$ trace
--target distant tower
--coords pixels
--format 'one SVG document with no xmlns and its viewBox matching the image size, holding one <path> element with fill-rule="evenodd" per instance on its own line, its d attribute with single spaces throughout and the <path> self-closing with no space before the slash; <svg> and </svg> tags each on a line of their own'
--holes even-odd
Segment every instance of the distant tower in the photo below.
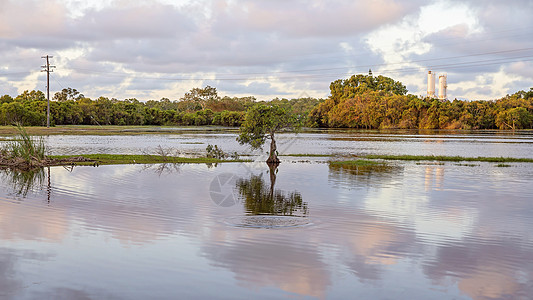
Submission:
<svg viewBox="0 0 533 300">
<path fill-rule="evenodd" d="M 444 100 L 447 99 L 447 74 L 443 74 L 439 76 L 439 98 L 440 100 Z"/>
<path fill-rule="evenodd" d="M 433 71 L 428 71 L 427 84 L 427 97 L 431 98 L 435 98 L 435 73 L 431 72 Z"/>
</svg>

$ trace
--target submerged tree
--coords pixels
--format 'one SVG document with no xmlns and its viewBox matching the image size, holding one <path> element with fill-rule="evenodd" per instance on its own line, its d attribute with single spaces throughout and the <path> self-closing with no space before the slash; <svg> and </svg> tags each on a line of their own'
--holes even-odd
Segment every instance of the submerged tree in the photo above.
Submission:
<svg viewBox="0 0 533 300">
<path fill-rule="evenodd" d="M 241 144 L 249 144 L 254 149 L 261 149 L 268 138 L 271 141 L 270 146 L 269 157 L 266 162 L 269 164 L 279 164 L 280 161 L 277 155 L 277 149 L 275 137 L 276 134 L 282 131 L 295 129 L 300 127 L 300 123 L 297 117 L 286 109 L 280 107 L 276 105 L 257 104 L 247 111 L 244 122 L 240 128 L 240 134 L 236 140 Z"/>
</svg>

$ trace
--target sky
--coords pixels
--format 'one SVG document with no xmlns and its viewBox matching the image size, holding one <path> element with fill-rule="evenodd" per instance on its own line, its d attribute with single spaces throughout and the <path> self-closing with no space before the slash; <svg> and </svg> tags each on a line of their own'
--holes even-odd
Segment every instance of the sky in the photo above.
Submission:
<svg viewBox="0 0 533 300">
<path fill-rule="evenodd" d="M 347 78 L 354 74 L 368 74 L 370 68 L 374 75 L 383 75 L 402 82 L 412 94 L 425 96 L 427 92 L 427 71 L 448 75 L 448 99 L 486 100 L 497 99 L 520 90 L 529 90 L 533 85 L 533 0 L 439 0 L 435 1 L 365 0 L 198 0 L 194 1 L 176 0 L 129 1 L 125 0 L 0 0 L 0 95 L 16 96 L 26 90 L 46 90 L 46 73 L 41 71 L 45 61 L 42 56 L 51 55 L 50 64 L 56 67 L 50 77 L 50 95 L 64 88 L 70 87 L 93 99 L 101 96 L 120 99 L 135 98 L 142 101 L 166 98 L 177 101 L 190 89 L 209 85 L 216 88 L 221 96 L 254 96 L 259 100 L 269 100 L 275 98 L 328 97 L 330 82 Z"/>
</svg>

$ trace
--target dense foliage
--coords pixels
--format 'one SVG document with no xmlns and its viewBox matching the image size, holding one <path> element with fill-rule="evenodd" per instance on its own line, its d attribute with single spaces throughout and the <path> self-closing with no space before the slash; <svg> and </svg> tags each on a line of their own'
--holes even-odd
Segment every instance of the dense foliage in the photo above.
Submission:
<svg viewBox="0 0 533 300">
<path fill-rule="evenodd" d="M 271 140 L 270 146 L 269 157 L 267 160 L 268 163 L 278 163 L 280 162 L 277 156 L 277 148 L 275 139 L 275 135 L 280 132 L 287 129 L 291 130 L 300 126 L 301 122 L 297 115 L 296 115 L 287 109 L 275 104 L 265 105 L 267 104 L 258 103 L 249 109 L 245 115 L 245 119 L 240 129 L 240 133 L 237 140 L 241 144 L 248 144 L 254 149 L 261 149 L 266 140 Z"/>
<path fill-rule="evenodd" d="M 274 99 L 263 104 L 275 105 L 296 116 L 308 126 L 317 127 L 335 127 L 368 129 L 387 128 L 418 129 L 533 129 L 533 88 L 529 91 L 520 91 L 497 100 L 485 101 L 453 101 L 424 98 L 409 94 L 403 84 L 388 77 L 367 75 L 354 75 L 347 79 L 339 79 L 330 84 L 331 95 L 325 100 L 311 98 L 287 99 Z M 135 99 L 120 100 L 103 97 L 92 99 L 86 97 L 75 89 L 67 88 L 55 94 L 50 104 L 52 125 L 215 125 L 240 127 L 244 121 L 246 112 L 258 102 L 254 97 L 219 97 L 216 88 L 208 86 L 204 88 L 194 88 L 178 100 L 171 101 L 167 98 L 142 102 Z M 8 95 L 0 96 L 0 125 L 20 124 L 26 126 L 42 126 L 46 124 L 46 97 L 41 91 L 26 91 L 14 98 Z"/>
<path fill-rule="evenodd" d="M 498 100 L 492 101 L 465 101 L 455 100 L 451 101 L 417 97 L 406 93 L 405 88 L 399 83 L 387 78 L 372 80 L 372 76 L 357 75 L 347 80 L 337 80 L 330 85 L 331 96 L 312 110 L 309 117 L 309 124 L 316 127 L 334 127 L 373 129 L 382 128 L 428 129 L 533 129 L 533 88 L 528 92 L 521 91 Z M 382 82 L 385 84 L 370 84 L 366 82 Z"/>
<path fill-rule="evenodd" d="M 258 101 L 253 97 L 219 97 L 215 88 L 208 86 L 204 88 L 194 88 L 180 99 L 174 101 L 164 98 L 158 101 L 154 100 L 143 102 L 133 99 L 118 100 L 101 97 L 94 100 L 86 97 L 75 89 L 67 88 L 55 94 L 50 104 L 52 125 L 182 125 L 187 126 L 214 125 L 238 127 L 243 123 L 246 111 Z M 46 124 L 46 110 L 47 102 L 44 94 L 40 91 L 26 91 L 15 98 L 5 95 L 0 97 L 0 125 L 20 124 L 26 126 L 42 126 Z M 298 115 L 307 116 L 311 110 L 320 101 L 312 98 L 291 99 L 276 99 L 272 101 Z"/>
</svg>

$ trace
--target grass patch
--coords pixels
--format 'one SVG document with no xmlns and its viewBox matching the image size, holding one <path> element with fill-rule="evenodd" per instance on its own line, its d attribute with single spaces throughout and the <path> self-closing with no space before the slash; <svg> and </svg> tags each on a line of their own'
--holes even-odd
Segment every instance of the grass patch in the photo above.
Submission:
<svg viewBox="0 0 533 300">
<path fill-rule="evenodd" d="M 511 167 L 511 165 L 502 163 L 500 163 L 495 166 L 497 167 Z"/>
<path fill-rule="evenodd" d="M 193 163 L 195 164 L 206 163 L 245 162 L 249 162 L 252 160 L 241 160 L 243 159 L 230 160 L 211 158 L 189 158 L 168 156 L 152 155 L 128 155 L 106 154 L 88 154 L 84 155 L 54 156 L 50 156 L 49 158 L 59 161 L 68 161 L 75 165 L 94 165 L 95 163 L 99 165 L 137 164 L 147 164 L 170 163 Z M 72 158 L 84 157 L 87 161 L 82 160 L 78 161 L 73 161 Z"/>
<path fill-rule="evenodd" d="M 442 161 L 461 162 L 465 161 L 474 162 L 495 162 L 499 163 L 510 162 L 533 163 L 533 159 L 525 158 L 499 157 L 472 157 L 450 156 L 432 156 L 402 155 L 368 155 L 363 158 L 370 159 L 397 160 L 410 161 Z"/>
<path fill-rule="evenodd" d="M 355 176 L 352 178 L 360 178 L 370 174 L 376 175 L 389 173 L 399 169 L 397 166 L 392 166 L 383 162 L 380 162 L 368 160 L 358 159 L 359 160 L 336 161 L 329 161 L 329 167 L 331 171 L 338 172 L 345 174 L 350 174 L 350 176 Z"/>
<path fill-rule="evenodd" d="M 328 154 L 281 154 L 278 156 L 284 156 L 301 157 L 331 157 L 334 155 Z"/>
<path fill-rule="evenodd" d="M 473 167 L 480 166 L 476 164 L 464 164 L 458 163 L 460 164 L 456 164 L 456 166 L 460 166 Z"/>
<path fill-rule="evenodd" d="M 368 160 L 363 160 L 359 159 L 361 160 L 338 161 L 333 161 L 328 163 L 332 166 L 347 167 L 353 167 L 358 166 L 356 167 L 367 166 L 379 166 L 384 165 L 384 163 Z"/>
</svg>

